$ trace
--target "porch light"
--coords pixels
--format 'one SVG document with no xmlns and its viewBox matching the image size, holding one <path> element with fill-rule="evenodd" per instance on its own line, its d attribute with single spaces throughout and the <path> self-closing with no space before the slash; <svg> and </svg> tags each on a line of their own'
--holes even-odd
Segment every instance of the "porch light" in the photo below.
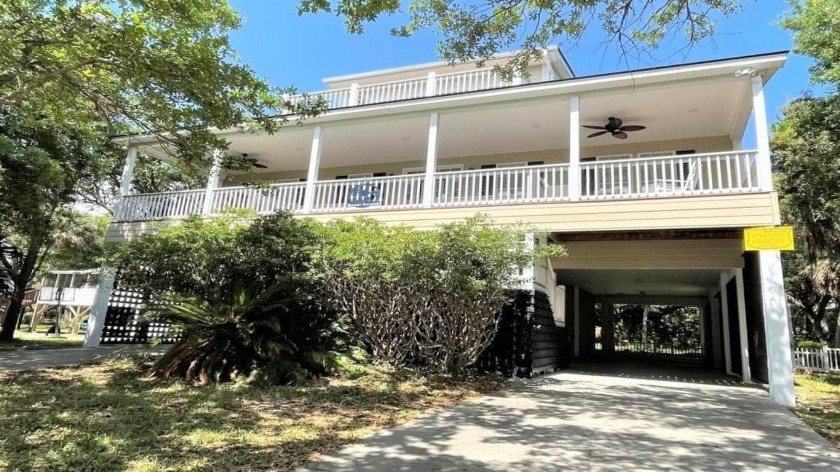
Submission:
<svg viewBox="0 0 840 472">
<path fill-rule="evenodd" d="M 759 73 L 758 71 L 748 67 L 748 68 L 741 69 L 737 71 L 734 73 L 734 77 L 738 78 L 743 76 L 756 77 L 760 74 Z"/>
</svg>

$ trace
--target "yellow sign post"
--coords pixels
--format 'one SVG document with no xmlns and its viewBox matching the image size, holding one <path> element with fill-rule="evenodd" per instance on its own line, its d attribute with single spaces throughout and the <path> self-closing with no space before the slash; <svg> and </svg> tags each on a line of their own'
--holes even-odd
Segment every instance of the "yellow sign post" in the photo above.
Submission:
<svg viewBox="0 0 840 472">
<path fill-rule="evenodd" d="M 744 251 L 777 250 L 790 251 L 794 250 L 794 237 L 793 228 L 789 226 L 781 226 L 777 227 L 769 227 L 749 228 L 744 230 Z"/>
</svg>

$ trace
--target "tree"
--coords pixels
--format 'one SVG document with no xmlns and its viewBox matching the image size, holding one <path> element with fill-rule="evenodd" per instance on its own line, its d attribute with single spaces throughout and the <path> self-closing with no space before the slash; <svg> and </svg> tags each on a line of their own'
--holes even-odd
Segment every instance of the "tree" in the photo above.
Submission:
<svg viewBox="0 0 840 472">
<path fill-rule="evenodd" d="M 23 298 L 26 290 L 44 263 L 58 236 L 70 234 L 75 216 L 69 209 L 78 176 L 90 160 L 108 151 L 109 143 L 99 141 L 68 127 L 48 126 L 32 123 L 14 113 L 0 113 L 0 168 L 4 169 L 0 177 L 0 242 L 4 250 L 0 254 L 0 269 L 11 282 L 13 286 L 0 340 L 11 340 L 20 314 Z"/>
<path fill-rule="evenodd" d="M 840 84 L 840 43 L 837 39 L 840 32 L 840 14 L 836 2 L 829 0 L 796 0 L 791 2 L 793 8 L 781 22 L 781 26 L 792 31 L 794 35 L 794 51 L 799 54 L 805 55 L 814 59 L 816 63 L 810 68 L 812 82 L 836 85 Z"/>
<path fill-rule="evenodd" d="M 715 19 L 719 16 L 728 16 L 740 10 L 741 1 L 731 0 L 478 0 L 467 1 L 445 0 L 412 0 L 408 5 L 409 21 L 392 29 L 392 35 L 408 36 L 429 28 L 439 34 L 438 53 L 444 60 L 454 62 L 478 59 L 482 62 L 500 51 L 515 48 L 520 50 L 508 65 L 501 69 L 509 75 L 515 70 L 524 72 L 528 63 L 541 58 L 541 49 L 558 37 L 575 43 L 594 22 L 603 30 L 606 41 L 616 43 L 625 55 L 658 46 L 662 41 L 682 35 L 689 46 L 715 34 Z M 299 13 L 333 12 L 344 18 L 347 31 L 358 34 L 364 32 L 364 25 L 386 15 L 400 12 L 402 2 L 395 0 L 299 0 Z"/>
<path fill-rule="evenodd" d="M 272 131 L 284 121 L 275 117 L 283 110 L 300 112 L 304 116 L 317 109 L 310 103 L 292 104 L 283 99 L 283 94 L 294 90 L 275 88 L 256 76 L 250 68 L 237 62 L 227 35 L 241 25 L 240 16 L 223 0 L 187 0 L 176 2 L 164 0 L 8 0 L 0 5 L 0 93 L 0 106 L 30 118 L 72 123 L 81 128 L 97 127 L 104 123 L 109 134 L 136 132 L 154 135 L 187 162 L 206 161 L 209 148 L 226 148 L 226 141 L 212 133 L 212 128 L 225 129 L 246 126 Z"/>
<path fill-rule="evenodd" d="M 789 271 L 789 295 L 793 298 L 795 314 L 810 324 L 809 334 L 824 342 L 833 337 L 835 344 L 840 342 L 840 318 L 837 314 L 839 300 L 828 273 L 840 263 L 840 189 L 836 184 L 840 178 L 840 130 L 835 126 L 840 116 L 840 95 L 831 95 L 823 98 L 806 97 L 792 101 L 783 109 L 783 119 L 774 125 L 772 143 L 774 164 L 776 171 L 776 186 L 780 193 L 780 206 L 785 222 L 796 226 L 802 254 L 785 254 L 786 267 Z M 834 336 L 828 329 L 829 318 L 833 318 Z"/>
</svg>

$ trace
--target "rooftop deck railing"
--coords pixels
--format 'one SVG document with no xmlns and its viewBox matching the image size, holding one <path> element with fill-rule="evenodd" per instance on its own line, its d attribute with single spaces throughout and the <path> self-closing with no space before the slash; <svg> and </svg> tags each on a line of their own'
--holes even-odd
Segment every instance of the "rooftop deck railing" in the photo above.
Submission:
<svg viewBox="0 0 840 472">
<path fill-rule="evenodd" d="M 498 72 L 491 68 L 484 68 L 438 75 L 433 72 L 424 77 L 366 85 L 355 85 L 348 87 L 304 94 L 290 97 L 290 101 L 294 104 L 298 103 L 307 98 L 315 100 L 321 99 L 326 103 L 327 109 L 335 109 L 361 105 L 367 105 L 419 98 L 493 89 L 513 85 L 511 81 L 503 80 Z"/>
<path fill-rule="evenodd" d="M 122 198 L 115 213 L 114 222 L 180 219 L 192 214 L 215 215 L 229 208 L 250 209 L 262 214 L 285 210 L 297 213 L 334 213 L 464 206 L 481 206 L 599 199 L 620 200 L 742 193 L 761 191 L 756 174 L 756 150 L 660 157 L 643 159 L 622 159 L 581 163 L 579 173 L 572 173 L 568 164 L 539 165 L 436 173 L 430 204 L 424 204 L 425 174 L 401 175 L 356 179 L 314 181 L 311 207 L 306 207 L 307 182 L 282 183 L 260 186 L 222 187 L 211 191 L 211 204 L 205 206 L 206 190 L 129 195 Z M 580 197 L 570 195 L 571 183 L 579 183 Z"/>
</svg>

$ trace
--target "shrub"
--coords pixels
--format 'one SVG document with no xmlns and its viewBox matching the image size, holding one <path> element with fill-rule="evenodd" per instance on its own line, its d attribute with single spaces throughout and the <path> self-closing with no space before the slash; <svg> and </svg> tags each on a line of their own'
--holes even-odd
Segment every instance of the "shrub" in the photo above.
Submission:
<svg viewBox="0 0 840 472">
<path fill-rule="evenodd" d="M 511 226 L 495 226 L 481 215 L 460 222 L 444 225 L 433 231 L 423 231 L 401 226 L 388 226 L 374 220 L 362 218 L 352 222 L 336 221 L 326 225 L 324 250 L 321 255 L 321 268 L 325 275 L 326 294 L 335 307 L 349 315 L 356 329 L 375 357 L 392 364 L 401 364 L 419 355 L 425 363 L 435 369 L 461 375 L 465 368 L 474 362 L 495 336 L 500 309 L 507 300 L 507 290 L 519 284 L 519 269 L 534 262 L 535 253 L 525 246 L 525 229 Z"/>
<path fill-rule="evenodd" d="M 286 212 L 264 217 L 225 216 L 211 219 L 190 218 L 180 225 L 162 229 L 159 233 L 138 238 L 119 247 L 113 258 L 121 270 L 122 284 L 150 294 L 152 302 L 144 316 L 169 322 L 183 330 L 184 339 L 172 347 L 155 367 L 159 375 L 181 377 L 189 380 L 222 382 L 246 375 L 253 375 L 263 380 L 294 381 L 307 374 L 317 375 L 329 372 L 335 365 L 335 359 L 350 349 L 349 337 L 337 312 L 324 305 L 320 280 L 312 271 L 312 250 L 323 245 L 314 223 L 296 219 Z"/>
</svg>

